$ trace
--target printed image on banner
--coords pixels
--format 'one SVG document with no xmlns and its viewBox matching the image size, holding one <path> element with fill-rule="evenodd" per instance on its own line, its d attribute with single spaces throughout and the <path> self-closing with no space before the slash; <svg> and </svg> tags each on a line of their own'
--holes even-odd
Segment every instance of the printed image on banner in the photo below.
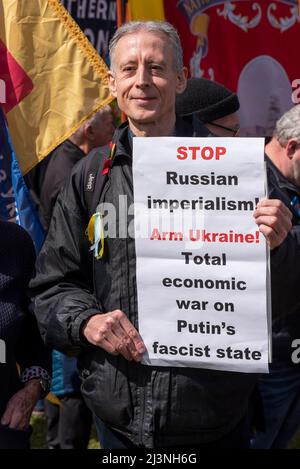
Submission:
<svg viewBox="0 0 300 469">
<path fill-rule="evenodd" d="M 221 83 L 239 95 L 240 105 L 241 136 L 271 136 L 276 121 L 295 104 L 300 103 L 300 70 L 299 61 L 290 59 L 298 56 L 298 47 L 300 39 L 300 30 L 298 0 L 259 0 L 254 2 L 246 0 L 225 1 L 217 0 L 188 0 L 164 1 L 166 19 L 177 27 L 183 44 L 185 63 L 193 77 L 204 77 Z"/>
<path fill-rule="evenodd" d="M 108 63 L 108 50 L 109 42 L 115 31 L 117 20 L 117 13 L 116 0 L 103 0 L 99 1 L 91 0 L 80 1 L 68 0 L 61 0 L 62 5 L 67 9 L 72 17 L 76 22 L 101 57 Z"/>
</svg>

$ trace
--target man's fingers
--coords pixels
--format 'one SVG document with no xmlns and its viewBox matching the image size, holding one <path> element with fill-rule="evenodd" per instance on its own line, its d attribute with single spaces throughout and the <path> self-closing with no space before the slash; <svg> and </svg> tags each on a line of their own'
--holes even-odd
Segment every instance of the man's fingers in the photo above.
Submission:
<svg viewBox="0 0 300 469">
<path fill-rule="evenodd" d="M 10 400 L 7 405 L 7 407 L 2 417 L 1 422 L 2 425 L 6 425 L 11 428 L 20 429 L 25 429 L 28 425 L 28 423 L 32 408 L 28 404 L 25 391 L 22 389 L 15 394 Z"/>
<path fill-rule="evenodd" d="M 107 351 L 115 355 L 122 355 L 126 359 L 130 361 L 134 360 L 135 358 L 133 354 L 134 350 L 134 346 L 131 342 L 130 338 L 127 337 L 120 327 L 116 330 L 109 330 L 104 340 L 103 339 L 102 348 L 105 344 Z"/>
<path fill-rule="evenodd" d="M 17 429 L 24 429 L 23 423 L 23 419 L 22 414 L 19 413 L 21 412 L 16 411 L 14 412 L 13 412 L 9 426 L 12 428 Z"/>
<path fill-rule="evenodd" d="M 94 315 L 88 320 L 82 332 L 90 343 L 101 347 L 109 353 L 116 355 L 120 354 L 128 360 L 140 361 L 145 350 L 145 347 L 141 337 L 136 329 L 123 312 L 118 310 L 109 313 Z"/>
<path fill-rule="evenodd" d="M 287 218 L 292 219 L 292 213 L 285 204 L 281 201 L 277 199 L 261 199 L 257 205 L 255 213 L 257 210 L 263 214 L 274 215 L 278 214 L 279 211 L 283 213 Z"/>
<path fill-rule="evenodd" d="M 259 227 L 259 231 L 264 235 L 269 246 L 272 249 L 280 245 L 282 241 L 282 237 L 277 234 L 273 229 L 266 225 L 261 224 Z"/>
<path fill-rule="evenodd" d="M 254 212 L 254 217 L 256 220 L 260 217 L 262 216 L 266 216 L 270 217 L 275 220 L 282 221 L 280 222 L 288 225 L 291 226 L 292 214 L 290 210 L 285 207 L 287 209 L 283 211 L 281 207 L 272 207 L 266 206 L 264 207 L 257 207 L 255 211 Z"/>
<path fill-rule="evenodd" d="M 276 232 L 279 236 L 283 236 L 285 238 L 288 232 L 290 231 L 291 225 L 290 221 L 286 218 L 279 220 L 276 218 L 278 217 L 265 215 L 257 218 L 255 220 L 258 226 L 263 225 L 267 226 L 272 230 Z"/>
<path fill-rule="evenodd" d="M 122 327 L 132 341 L 134 345 L 137 352 L 142 355 L 146 350 L 145 346 L 141 337 L 139 333 L 135 328 L 131 322 L 129 320 L 123 312 L 120 318 L 120 323 Z"/>
<path fill-rule="evenodd" d="M 126 358 L 130 360 L 135 360 L 137 357 L 137 351 L 134 343 L 122 327 L 118 327 L 120 328 L 115 328 L 114 327 L 113 332 L 115 336 L 116 343 L 116 347 L 120 354 L 121 354 Z"/>
<path fill-rule="evenodd" d="M 280 245 L 285 239 L 292 226 L 292 213 L 280 200 L 272 199 L 263 199 L 258 204 L 254 214 L 255 222 L 259 226 L 259 230 L 263 233 L 271 249 L 272 249 Z"/>
<path fill-rule="evenodd" d="M 10 425 L 11 420 L 12 416 L 12 411 L 13 411 L 11 407 L 8 407 L 4 413 L 1 419 L 1 424 L 4 425 Z"/>
<path fill-rule="evenodd" d="M 145 350 L 142 340 L 139 334 L 132 324 L 123 312 L 119 310 L 115 310 L 112 314 L 108 321 L 112 334 L 108 337 L 111 343 L 114 343 L 115 349 L 127 359 L 131 360 L 140 361 Z M 138 345 L 142 342 L 142 347 Z M 138 338 L 138 341 L 135 340 Z"/>
</svg>

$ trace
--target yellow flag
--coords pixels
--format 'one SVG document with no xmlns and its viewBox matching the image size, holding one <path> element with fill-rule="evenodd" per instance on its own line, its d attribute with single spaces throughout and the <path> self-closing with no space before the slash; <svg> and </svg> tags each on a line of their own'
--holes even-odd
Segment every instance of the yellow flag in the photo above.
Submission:
<svg viewBox="0 0 300 469">
<path fill-rule="evenodd" d="M 57 405 L 61 407 L 62 407 L 62 404 L 60 400 L 56 395 L 51 392 L 46 396 L 46 400 L 47 400 L 51 403 L 55 405 Z"/>
<path fill-rule="evenodd" d="M 1 71 L 5 70 L 4 79 L 8 85 L 8 96 L 13 104 L 6 109 L 10 135 L 23 175 L 39 161 L 74 132 L 91 115 L 112 101 L 108 87 L 107 66 L 58 0 L 0 0 L 0 33 Z"/>
<path fill-rule="evenodd" d="M 130 18 L 132 20 L 154 20 L 161 21 L 165 20 L 164 7 L 164 0 L 129 0 L 129 4 Z"/>
</svg>

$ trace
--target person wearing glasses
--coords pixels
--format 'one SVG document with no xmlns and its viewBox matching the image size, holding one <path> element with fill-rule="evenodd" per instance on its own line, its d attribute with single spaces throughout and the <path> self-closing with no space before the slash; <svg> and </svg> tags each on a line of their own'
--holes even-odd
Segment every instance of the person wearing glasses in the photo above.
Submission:
<svg viewBox="0 0 300 469">
<path fill-rule="evenodd" d="M 194 136 L 199 137 L 213 136 L 214 137 L 234 137 L 238 135 L 240 128 L 238 112 L 240 105 L 239 100 L 237 95 L 227 88 L 220 84 L 204 78 L 192 78 L 187 81 L 186 91 L 176 97 L 176 113 L 194 125 Z"/>
</svg>

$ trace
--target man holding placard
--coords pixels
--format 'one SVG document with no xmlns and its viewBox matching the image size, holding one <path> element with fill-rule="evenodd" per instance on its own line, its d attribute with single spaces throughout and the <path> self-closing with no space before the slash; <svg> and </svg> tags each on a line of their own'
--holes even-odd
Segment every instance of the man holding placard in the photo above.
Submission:
<svg viewBox="0 0 300 469">
<path fill-rule="evenodd" d="M 82 392 L 95 415 L 103 448 L 160 447 L 182 447 L 189 445 L 201 448 L 224 448 L 249 447 L 249 432 L 247 418 L 248 398 L 256 381 L 255 374 L 236 373 L 164 364 L 164 366 L 146 365 L 148 351 L 139 332 L 139 320 L 137 303 L 136 258 L 134 233 L 139 229 L 133 223 L 133 211 L 127 209 L 133 202 L 132 146 L 135 150 L 140 137 L 183 137 L 180 141 L 183 147 L 194 131 L 175 116 L 175 96 L 186 88 L 186 74 L 183 65 L 180 41 L 176 30 L 167 23 L 145 22 L 124 24 L 118 29 L 110 44 L 111 71 L 110 76 L 110 90 L 117 98 L 120 109 L 127 115 L 129 121 L 120 127 L 114 137 L 110 155 L 95 184 L 87 167 L 97 153 L 92 153 L 75 169 L 65 190 L 58 198 L 48 236 L 37 263 L 37 274 L 32 284 L 35 301 L 35 309 L 45 340 L 62 351 L 79 354 L 78 361 L 83 381 Z M 289 210 L 278 200 L 263 200 L 258 203 L 254 216 L 271 249 L 281 247 L 291 227 Z M 89 224 L 89 192 L 95 191 L 101 185 L 98 201 L 108 211 L 114 209 L 116 235 L 110 233 L 103 241 L 104 213 L 95 212 Z M 195 204 L 201 209 L 207 202 L 198 187 L 194 194 Z M 85 234 L 87 224 L 89 237 L 93 242 L 94 260 L 88 253 L 89 247 Z M 157 324 L 158 329 L 164 326 L 165 304 L 159 304 L 161 323 Z M 216 207 L 229 202 L 220 198 L 214 200 Z M 160 169 L 158 164 L 152 168 L 154 181 Z M 154 142 L 153 154 L 162 143 L 162 139 Z M 196 150 L 192 150 L 191 157 L 199 155 Z M 173 199 L 172 209 L 176 212 L 176 203 Z M 191 202 L 187 197 L 183 209 Z M 237 285 L 232 277 L 230 285 Z M 201 231 L 199 237 L 208 236 Z M 204 158 L 210 153 L 201 153 Z M 198 237 L 196 230 L 192 235 Z"/>
</svg>

